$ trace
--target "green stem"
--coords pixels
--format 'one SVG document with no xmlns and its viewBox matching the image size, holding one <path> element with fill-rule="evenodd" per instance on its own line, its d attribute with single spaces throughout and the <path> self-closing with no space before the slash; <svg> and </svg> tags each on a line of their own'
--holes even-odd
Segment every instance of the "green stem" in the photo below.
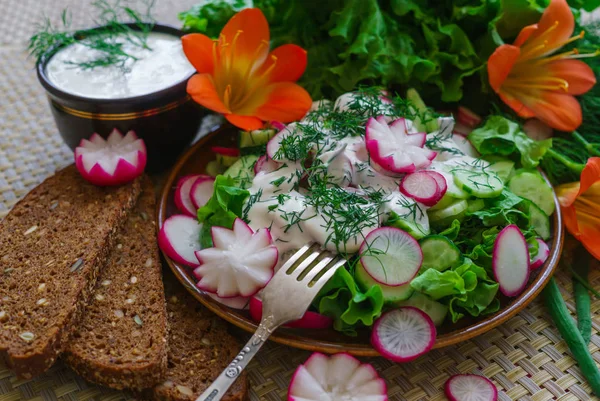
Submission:
<svg viewBox="0 0 600 401">
<path fill-rule="evenodd" d="M 547 308 L 562 337 L 568 346 L 583 375 L 587 380 L 593 392 L 596 396 L 600 396 L 600 371 L 574 321 L 569 312 L 563 299 L 557 284 L 553 277 L 543 291 L 544 300 Z"/>
<path fill-rule="evenodd" d="M 587 281 L 587 280 L 571 268 L 570 269 L 574 279 L 578 281 L 581 284 L 591 293 L 597 298 L 600 299 L 600 292 L 599 292 L 592 287 Z"/>
<path fill-rule="evenodd" d="M 583 170 L 585 166 L 584 164 L 577 163 L 573 161 L 567 157 L 559 153 L 552 149 L 548 149 L 545 155 L 548 155 L 560 162 L 572 171 L 578 175 L 580 175 Z"/>
<path fill-rule="evenodd" d="M 576 307 L 577 323 L 579 330 L 586 344 L 589 344 L 591 337 L 592 328 L 591 309 L 591 298 L 585 283 L 589 286 L 589 282 L 587 279 L 589 272 L 590 254 L 580 245 L 576 251 L 575 249 L 575 259 L 573 265 L 573 271 L 575 271 L 586 281 L 581 281 L 573 277 L 573 290 Z"/>
<path fill-rule="evenodd" d="M 595 144 L 593 144 L 589 142 L 580 134 L 576 131 L 573 131 L 572 134 L 573 138 L 585 146 L 586 149 L 591 155 L 596 156 L 600 156 L 600 150 L 597 149 Z"/>
</svg>

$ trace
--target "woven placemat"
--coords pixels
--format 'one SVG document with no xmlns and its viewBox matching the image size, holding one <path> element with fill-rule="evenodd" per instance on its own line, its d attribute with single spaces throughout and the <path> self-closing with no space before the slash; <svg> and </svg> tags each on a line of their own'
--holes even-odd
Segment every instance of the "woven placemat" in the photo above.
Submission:
<svg viewBox="0 0 600 401">
<path fill-rule="evenodd" d="M 500 391 L 500 400 L 559 401 L 595 400 L 570 354 L 540 301 L 536 300 L 525 310 L 505 324 L 475 339 L 456 346 L 434 351 L 411 363 L 402 365 L 379 358 L 368 359 L 387 381 L 390 399 L 399 401 L 446 400 L 441 390 L 446 379 L 456 373 L 477 373 L 493 379 Z M 26 40 L 33 31 L 32 25 L 45 15 L 55 21 L 67 5 L 71 10 L 73 19 L 82 27 L 89 23 L 89 1 L 73 0 L 0 0 L 0 129 L 0 218 L 6 215 L 15 202 L 34 186 L 56 170 L 72 161 L 72 153 L 62 143 L 51 116 L 44 93 L 37 81 L 32 61 L 27 59 L 24 49 Z M 35 380 L 18 380 L 0 361 L 0 401 L 43 400 L 124 400 L 133 398 L 125 393 L 113 391 L 88 383 L 60 363 Z M 296 367 L 306 359 L 309 353 L 270 343 L 259 354 L 249 368 L 250 400 L 284 400 L 291 375 Z M 159 21 L 176 24 L 176 12 L 186 9 L 197 0 L 157 0 L 155 10 Z M 596 360 L 600 364 L 600 300 L 594 299 L 592 306 L 593 332 L 590 348 Z M 558 271 L 557 278 L 570 310 L 574 311 L 570 279 L 566 273 Z M 592 273 L 590 279 L 595 288 L 600 289 L 600 265 Z M 245 333 L 236 332 L 242 341 L 248 337 Z"/>
</svg>

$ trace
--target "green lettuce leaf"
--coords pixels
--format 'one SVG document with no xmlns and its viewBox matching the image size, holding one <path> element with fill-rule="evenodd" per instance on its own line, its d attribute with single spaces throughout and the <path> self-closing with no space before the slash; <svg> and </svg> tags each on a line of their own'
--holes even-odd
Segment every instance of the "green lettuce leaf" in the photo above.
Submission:
<svg viewBox="0 0 600 401">
<path fill-rule="evenodd" d="M 443 272 L 431 268 L 426 270 L 411 281 L 411 286 L 413 289 L 429 296 L 434 300 L 438 300 L 444 297 L 461 294 L 466 294 L 467 290 L 464 278 L 454 270 L 447 270 Z"/>
<path fill-rule="evenodd" d="M 536 168 L 547 150 L 552 146 L 552 139 L 548 139 L 541 141 L 534 140 L 528 137 L 521 129 L 518 124 L 501 116 L 492 116 L 487 119 L 482 127 L 476 129 L 469 134 L 468 138 L 472 145 L 483 155 L 501 155 L 508 156 L 520 154 L 520 161 L 523 167 L 530 168 Z"/>
<path fill-rule="evenodd" d="M 231 228 L 236 218 L 241 217 L 244 203 L 249 194 L 247 190 L 236 187 L 234 179 L 228 176 L 218 175 L 215 180 L 213 195 L 205 205 L 197 211 L 197 217 L 202 226 L 200 237 L 200 243 L 203 248 L 211 247 L 213 245 L 210 230 L 212 226 L 218 226 Z"/>
</svg>

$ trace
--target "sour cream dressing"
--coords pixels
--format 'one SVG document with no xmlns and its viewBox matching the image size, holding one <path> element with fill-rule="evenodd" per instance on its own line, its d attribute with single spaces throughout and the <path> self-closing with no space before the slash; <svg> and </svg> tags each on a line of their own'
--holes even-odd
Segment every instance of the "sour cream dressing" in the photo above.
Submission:
<svg viewBox="0 0 600 401">
<path fill-rule="evenodd" d="M 187 78 L 194 72 L 194 68 L 189 62 L 183 52 L 180 38 L 173 35 L 156 32 L 150 32 L 147 37 L 148 50 L 123 40 L 123 50 L 138 60 L 127 59 L 124 66 L 113 65 L 84 69 L 75 64 L 93 61 L 103 56 L 102 52 L 90 48 L 80 43 L 73 44 L 57 52 L 49 61 L 46 67 L 46 73 L 48 78 L 55 86 L 68 93 L 89 98 L 104 99 L 120 99 L 149 94 L 166 88 Z"/>
</svg>

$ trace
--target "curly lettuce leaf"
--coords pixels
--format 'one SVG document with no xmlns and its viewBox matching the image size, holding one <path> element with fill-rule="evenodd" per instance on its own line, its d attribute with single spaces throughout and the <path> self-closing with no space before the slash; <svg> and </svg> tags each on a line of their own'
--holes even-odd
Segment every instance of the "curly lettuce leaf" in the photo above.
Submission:
<svg viewBox="0 0 600 401">
<path fill-rule="evenodd" d="M 490 117 L 486 120 L 484 125 L 474 130 L 468 135 L 468 139 L 481 155 L 487 155 L 520 156 L 520 161 L 523 167 L 528 168 L 536 168 L 546 152 L 552 145 L 552 139 L 548 139 L 541 141 L 534 140 L 530 138 L 523 132 L 518 124 L 504 117 L 495 115 Z"/>
<path fill-rule="evenodd" d="M 231 228 L 236 218 L 241 217 L 244 203 L 249 194 L 247 190 L 235 186 L 235 180 L 227 176 L 220 175 L 215 178 L 213 195 L 205 205 L 197 211 L 197 216 L 198 220 L 202 225 L 200 236 L 200 243 L 203 248 L 211 247 L 213 245 L 210 233 L 211 226 L 218 226 Z"/>
</svg>

